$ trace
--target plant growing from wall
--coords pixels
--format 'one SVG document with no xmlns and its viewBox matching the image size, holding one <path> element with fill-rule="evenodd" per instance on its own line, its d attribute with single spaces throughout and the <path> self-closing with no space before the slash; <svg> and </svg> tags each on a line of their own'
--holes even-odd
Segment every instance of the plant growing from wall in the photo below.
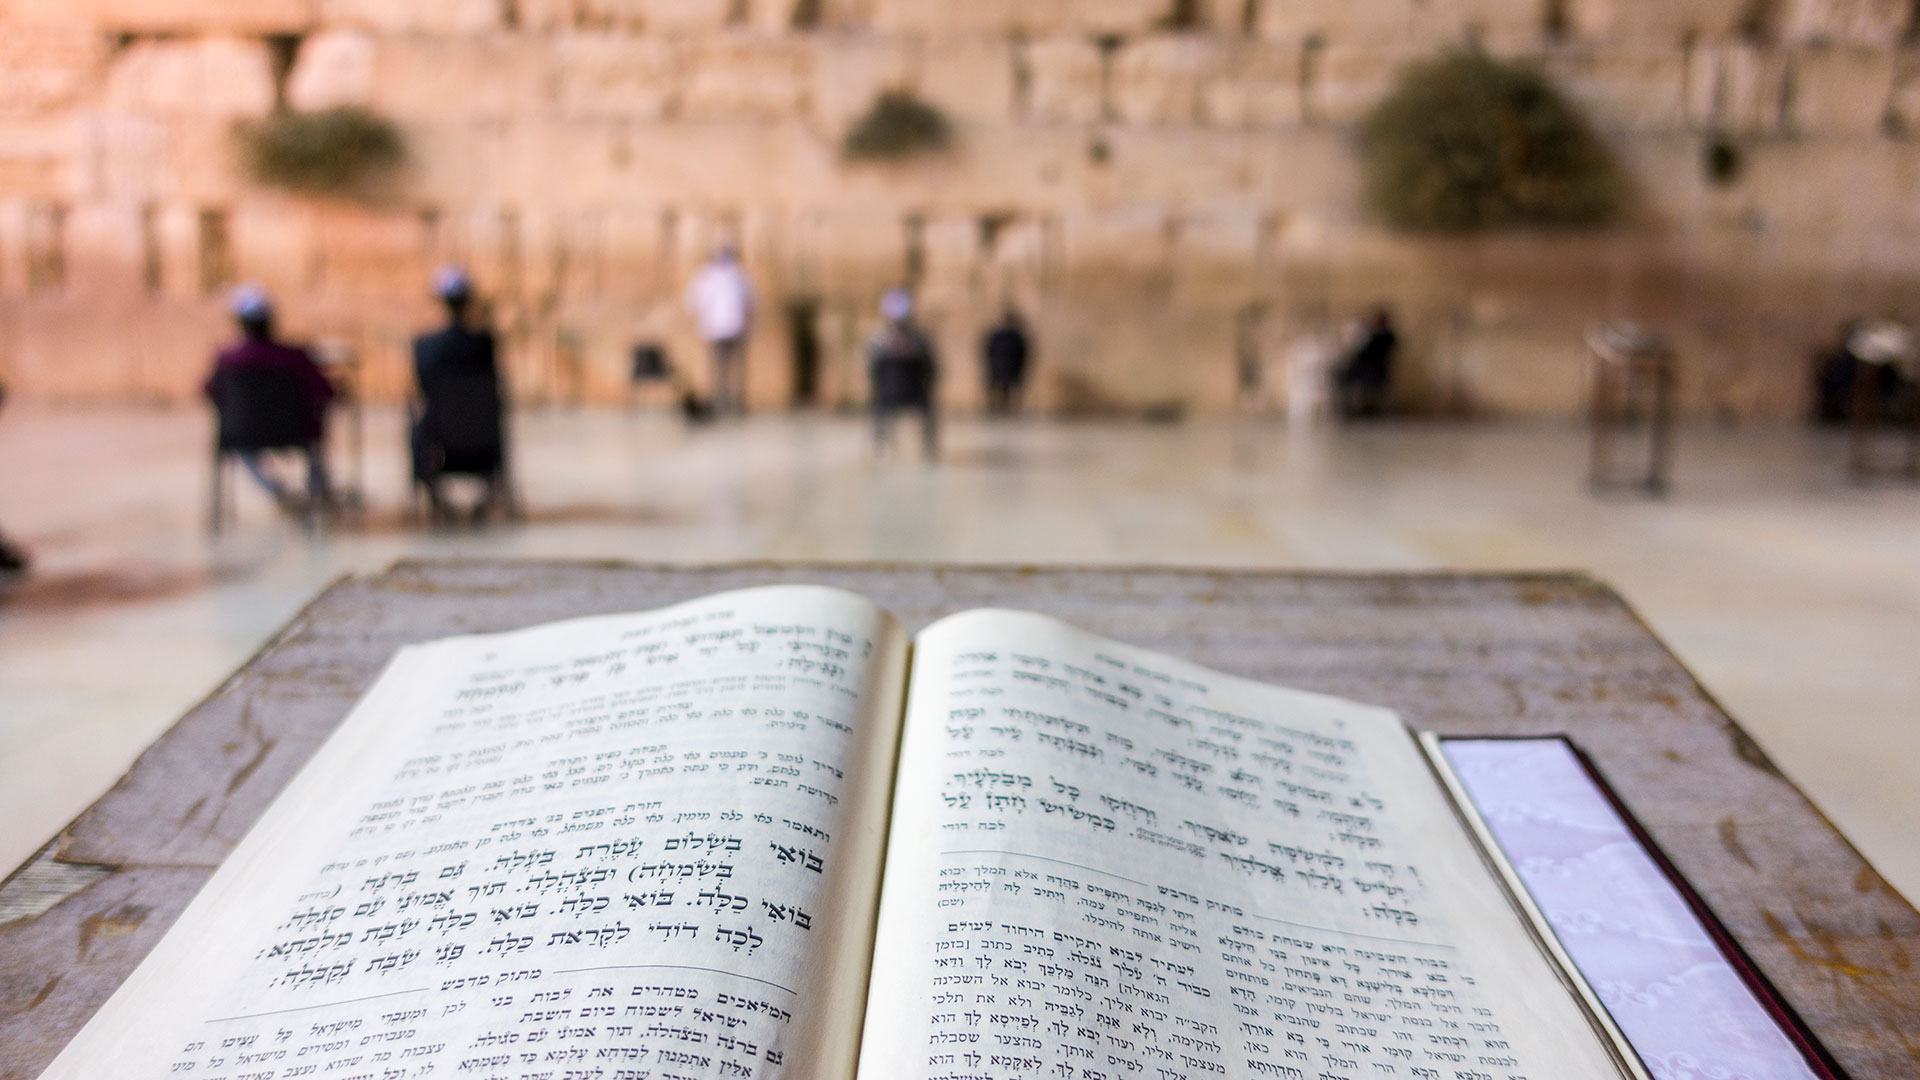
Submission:
<svg viewBox="0 0 1920 1080">
<path fill-rule="evenodd" d="M 1375 214 L 1393 226 L 1410 231 L 1462 233 L 1516 226 L 1600 226 L 1616 220 L 1625 206 L 1626 185 L 1608 153 L 1577 110 L 1563 99 L 1539 72 L 1469 51 L 1450 54 L 1406 70 L 1395 89 L 1365 117 L 1361 131 L 1366 201 Z"/>
<path fill-rule="evenodd" d="M 246 171 L 255 182 L 303 194 L 353 198 L 369 196 L 378 183 L 406 161 L 405 139 L 388 119 L 361 107 L 346 106 L 311 112 L 280 109 L 262 120 L 237 124 L 235 134 Z"/>
<path fill-rule="evenodd" d="M 842 156 L 849 161 L 900 161 L 940 152 L 950 145 L 952 138 L 951 126 L 944 114 L 931 105 L 904 91 L 894 90 L 882 93 L 845 135 L 841 149 Z"/>
</svg>

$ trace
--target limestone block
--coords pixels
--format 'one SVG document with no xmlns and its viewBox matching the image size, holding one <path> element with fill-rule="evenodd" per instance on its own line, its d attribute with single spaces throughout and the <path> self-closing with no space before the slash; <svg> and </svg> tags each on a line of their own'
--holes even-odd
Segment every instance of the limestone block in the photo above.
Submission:
<svg viewBox="0 0 1920 1080">
<path fill-rule="evenodd" d="M 950 307 L 971 302 L 981 281 L 981 230 L 978 220 L 970 216 L 947 215 L 924 221 L 919 232 L 922 274 L 917 288 L 923 302 L 943 304 Z"/>
<path fill-rule="evenodd" d="M 1911 4 L 1905 0 L 1789 0 L 1781 22 L 1782 37 L 1787 41 L 1821 44 L 1843 44 L 1890 48 L 1901 44 L 1913 13 Z"/>
<path fill-rule="evenodd" d="M 1477 41 L 1497 54 L 1536 48 L 1543 34 L 1543 4 L 1536 0 L 1435 0 L 1431 3 L 1415 5 L 1410 38 L 1430 49 L 1461 46 L 1469 41 Z M 1569 16 L 1579 20 L 1580 0 L 1571 0 Z"/>
<path fill-rule="evenodd" d="M 282 301 L 309 291 L 316 282 L 318 245 L 312 217 L 277 199 L 261 199 L 235 206 L 229 216 L 228 234 L 234 281 L 259 283 Z"/>
<path fill-rule="evenodd" d="M 805 110 L 814 69 L 815 52 L 805 41 L 789 38 L 730 37 L 687 44 L 686 77 L 681 113 L 686 119 L 740 119 L 773 120 L 796 117 Z"/>
<path fill-rule="evenodd" d="M 167 196 L 203 202 L 224 202 L 233 200 L 251 187 L 240 161 L 231 122 L 216 117 L 175 116 L 165 118 L 164 175 L 147 185 Z"/>
<path fill-rule="evenodd" d="M 443 34 L 473 34 L 499 28 L 507 5 L 497 0 L 322 0 L 309 0 L 318 6 L 320 23 L 332 26 L 357 26 L 387 33 L 421 32 Z"/>
<path fill-rule="evenodd" d="M 150 116 L 105 112 L 94 117 L 83 128 L 89 149 L 75 162 L 84 172 L 85 187 L 93 197 L 137 201 L 170 195 L 174 179 L 168 124 L 164 120 Z"/>
<path fill-rule="evenodd" d="M 620 0 L 621 7 L 636 11 L 644 27 L 651 33 L 679 34 L 709 32 L 729 25 L 737 8 L 736 0 Z"/>
<path fill-rule="evenodd" d="M 164 296 L 176 299 L 188 299 L 204 295 L 200 245 L 200 213 L 198 207 L 180 203 L 167 203 L 158 207 L 153 220 L 153 234 L 157 249 L 161 285 Z"/>
<path fill-rule="evenodd" d="M 1219 204 L 1187 211 L 1178 218 L 1172 250 L 1175 305 L 1185 310 L 1233 310 L 1254 301 L 1261 287 L 1259 259 L 1270 215 L 1258 206 Z"/>
<path fill-rule="evenodd" d="M 1886 129 L 1910 139 L 1920 135 L 1920 62 L 1913 58 L 1902 56 L 1896 66 L 1885 108 L 1884 121 Z"/>
<path fill-rule="evenodd" d="M 880 208 L 848 206 L 826 208 L 819 212 L 817 264 L 820 288 L 825 295 L 842 295 L 854 298 L 862 317 L 874 309 L 883 290 L 905 283 L 907 273 L 907 231 L 901 216 Z"/>
<path fill-rule="evenodd" d="M 893 35 L 822 34 L 813 41 L 817 56 L 810 95 L 815 117 L 827 135 L 838 138 L 863 114 L 883 91 L 912 86 L 920 70 L 919 51 L 909 39 Z"/>
<path fill-rule="evenodd" d="M 97 67 L 105 54 L 104 37 L 85 26 L 70 24 L 32 24 L 10 19 L 0 23 L 0 116 L 31 115 L 72 105 L 91 91 L 98 77 Z"/>
<path fill-rule="evenodd" d="M 1739 134 L 1760 135 L 1780 132 L 1791 103 L 1788 59 L 1784 51 L 1744 42 L 1724 42 L 1714 45 L 1697 47 L 1692 54 L 1688 100 L 1688 118 L 1695 127 Z"/>
<path fill-rule="evenodd" d="M 1006 40 L 972 35 L 941 37 L 927 43 L 921 58 L 917 82 L 919 92 L 952 119 L 1004 123 L 1014 112 L 1015 81 L 1014 62 L 1015 47 Z"/>
<path fill-rule="evenodd" d="M 315 19 L 316 0 L 13 0 L 6 11 L 10 21 L 82 23 L 113 32 L 187 34 L 210 33 L 245 35 L 298 32 L 310 28 Z"/>
<path fill-rule="evenodd" d="M 377 304 L 389 301 L 423 305 L 431 295 L 431 272 L 424 223 L 414 214 L 376 210 L 345 204 L 328 204 L 312 208 L 316 277 L 312 287 L 334 299 L 359 304 Z"/>
<path fill-rule="evenodd" d="M 1102 118 L 1105 113 L 1103 102 L 1103 59 L 1097 46 L 1085 39 L 1061 37 L 1035 41 L 1026 47 L 1025 58 L 1030 73 L 1029 116 L 1034 120 L 1053 123 L 1088 123 Z"/>
<path fill-rule="evenodd" d="M 1392 88 L 1400 71 L 1409 64 L 1430 57 L 1430 51 L 1424 48 L 1405 49 L 1377 47 L 1334 41 L 1304 61 L 1302 107 L 1304 120 L 1309 123 L 1351 124 L 1357 121 Z"/>
<path fill-rule="evenodd" d="M 1621 44 L 1555 50 L 1546 56 L 1544 67 L 1556 86 L 1580 107 L 1597 130 L 1612 133 L 1669 132 L 1684 130 L 1687 125 L 1688 65 L 1685 52 L 1677 46 L 1657 47 L 1651 45 Z"/>
<path fill-rule="evenodd" d="M 65 197 L 84 181 L 80 168 L 80 150 L 86 143 L 87 126 L 79 118 L 70 116 L 16 118 L 0 121 L 0 198 L 32 198 L 45 199 Z"/>
<path fill-rule="evenodd" d="M 1599 18 L 1606 40 L 1634 41 L 1657 46 L 1676 44 L 1689 40 L 1714 42 L 1737 36 L 1752 9 L 1751 0 L 1691 0 L 1685 4 L 1664 0 L 1610 0 L 1595 4 L 1603 13 Z"/>
<path fill-rule="evenodd" d="M 667 115 L 676 99 L 679 77 L 674 44 L 655 38 L 638 38 L 626 35 L 597 33 L 593 34 L 563 34 L 553 39 L 553 65 L 558 79 L 557 103 L 564 116 L 575 117 L 603 117 L 645 121 Z"/>
<path fill-rule="evenodd" d="M 228 37 L 139 40 L 125 48 L 110 61 L 103 99 L 109 109 L 135 113 L 194 114 L 226 118 L 263 116 L 275 105 L 274 75 L 266 47 L 259 41 Z"/>
<path fill-rule="evenodd" d="M 1081 36 L 1108 34 L 1136 35 L 1151 32 L 1171 8 L 1172 0 L 974 0 L 958 4 L 947 0 L 873 0 L 872 24 L 883 29 L 924 33 L 966 32 L 1037 37 L 1058 34 Z"/>
<path fill-rule="evenodd" d="M 1819 48 L 1797 50 L 1792 57 L 1789 126 L 1794 132 L 1820 136 L 1874 136 L 1881 130 L 1895 76 L 1895 54 L 1887 50 Z"/>
<path fill-rule="evenodd" d="M 306 39 L 301 45 L 286 83 L 287 102 L 297 110 L 319 110 L 346 105 L 365 105 L 372 99 L 375 80 L 376 44 L 371 34 L 356 30 L 330 30 Z"/>
<path fill-rule="evenodd" d="M 144 262 L 147 246 L 139 207 L 133 203 L 91 202 L 75 206 L 65 215 L 65 291 L 73 297 L 131 297 L 144 293 Z"/>
<path fill-rule="evenodd" d="M 1171 255 L 1178 235 L 1177 227 L 1164 205 L 1147 204 L 1063 213 L 1063 268 L 1068 289 L 1080 296 L 1126 295 L 1163 297 L 1171 281 Z"/>
<path fill-rule="evenodd" d="M 1221 75 L 1223 45 L 1221 39 L 1206 34 L 1157 35 L 1126 45 L 1115 57 L 1111 77 L 1111 91 L 1114 107 L 1122 121 L 1137 124 L 1192 124 L 1201 119 L 1201 87 Z"/>
<path fill-rule="evenodd" d="M 1201 111 L 1210 123 L 1223 127 L 1242 128 L 1293 126 L 1301 121 L 1300 51 L 1295 47 L 1257 39 L 1243 39 L 1230 44 L 1220 70 L 1201 87 Z"/>
<path fill-rule="evenodd" d="M 529 36 L 394 34 L 379 38 L 371 107 L 388 116 L 436 123 L 470 119 L 500 119 L 544 113 L 553 100 L 553 56 L 545 39 Z"/>
<path fill-rule="evenodd" d="M 1257 37 L 1298 47 L 1311 39 L 1323 42 L 1364 42 L 1380 44 L 1404 42 L 1412 33 L 1419 6 L 1406 0 L 1356 3 L 1351 0 L 1261 0 L 1256 13 L 1255 24 Z"/>
</svg>

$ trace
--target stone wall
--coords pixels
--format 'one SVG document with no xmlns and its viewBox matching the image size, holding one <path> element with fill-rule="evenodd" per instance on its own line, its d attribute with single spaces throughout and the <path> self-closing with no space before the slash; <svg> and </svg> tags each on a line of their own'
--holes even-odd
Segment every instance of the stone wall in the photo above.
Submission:
<svg viewBox="0 0 1920 1080">
<path fill-rule="evenodd" d="M 1548 415 L 1574 412 L 1583 396 L 1581 329 L 1599 317 L 1636 316 L 1670 330 L 1681 344 L 1688 409 L 1732 417 L 1795 415 L 1804 405 L 1806 353 L 1853 313 L 1920 313 L 1920 58 L 1910 0 L 147 0 L 0 0 L 0 376 L 28 397 L 187 399 L 226 328 L 219 298 L 233 281 L 258 281 L 276 291 L 293 332 L 353 345 L 372 394 L 403 394 L 407 337 L 434 316 L 426 291 L 432 266 L 457 259 L 472 266 L 508 339 L 515 390 L 525 400 L 621 400 L 630 344 L 658 338 L 684 367 L 706 374 L 679 297 L 690 272 L 721 237 L 738 237 L 766 308 L 751 355 L 750 398 L 766 407 L 794 399 L 793 336 L 810 335 L 823 356 L 814 400 L 853 403 L 865 393 L 857 351 L 884 287 L 913 283 L 946 357 L 945 400 L 969 408 L 980 399 L 975 352 L 982 327 L 1011 298 L 1038 324 L 1041 405 L 1082 411 L 1179 404 L 1201 412 L 1279 404 L 1289 346 L 1388 300 L 1408 331 L 1403 395 L 1409 408 Z M 1358 206 L 1351 126 L 1406 63 L 1467 42 L 1543 65 L 1604 133 L 1638 189 L 1634 222 L 1602 235 L 1516 235 L 1469 242 L 1404 239 L 1367 223 Z M 280 104 L 305 109 L 352 103 L 379 110 L 404 130 L 411 160 L 398 188 L 372 206 L 300 199 L 249 185 L 235 162 L 231 126 Z M 953 119 L 957 142 L 943 157 L 901 165 L 846 165 L 836 146 L 853 119 L 887 88 L 909 88 Z M 1737 145 L 1743 169 L 1727 184 L 1707 178 L 1703 150 L 1712 137 Z"/>
</svg>

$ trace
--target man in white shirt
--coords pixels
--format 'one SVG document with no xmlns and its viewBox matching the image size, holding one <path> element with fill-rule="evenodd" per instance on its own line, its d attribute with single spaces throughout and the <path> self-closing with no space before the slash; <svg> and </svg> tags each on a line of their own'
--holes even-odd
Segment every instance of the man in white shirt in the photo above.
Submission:
<svg viewBox="0 0 1920 1080">
<path fill-rule="evenodd" d="M 745 345 L 750 332 L 754 306 L 753 289 L 731 243 L 724 243 L 695 275 L 688 289 L 686 303 L 696 318 L 701 336 L 711 346 L 713 358 L 713 401 L 715 414 L 744 413 L 745 392 Z"/>
</svg>

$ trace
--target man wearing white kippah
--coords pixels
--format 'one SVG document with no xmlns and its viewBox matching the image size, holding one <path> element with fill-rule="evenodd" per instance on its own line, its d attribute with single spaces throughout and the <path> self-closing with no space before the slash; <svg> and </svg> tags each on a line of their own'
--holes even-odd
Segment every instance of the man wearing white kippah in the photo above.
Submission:
<svg viewBox="0 0 1920 1080">
<path fill-rule="evenodd" d="M 229 296 L 229 307 L 243 340 L 219 353 L 203 393 L 222 410 L 249 398 L 248 385 L 258 388 L 269 382 L 286 386 L 298 416 L 248 417 L 251 422 L 281 422 L 304 438 L 302 449 L 307 460 L 308 490 L 305 503 L 293 496 L 266 466 L 263 451 L 249 446 L 235 451 L 247 470 L 284 510 L 299 511 L 325 505 L 330 498 L 325 449 L 325 417 L 337 393 L 306 348 L 278 341 L 275 335 L 273 303 L 268 293 L 258 285 L 242 285 Z M 278 400 L 268 393 L 259 400 Z"/>
<path fill-rule="evenodd" d="M 885 453 L 891 448 L 893 422 L 898 411 L 915 410 L 921 415 L 923 452 L 929 462 L 937 457 L 937 423 L 934 397 L 937 363 L 932 345 L 914 322 L 912 296 L 903 288 L 890 289 L 882 298 L 881 311 L 886 323 L 869 344 L 869 360 L 875 427 L 876 452 Z"/>
</svg>

